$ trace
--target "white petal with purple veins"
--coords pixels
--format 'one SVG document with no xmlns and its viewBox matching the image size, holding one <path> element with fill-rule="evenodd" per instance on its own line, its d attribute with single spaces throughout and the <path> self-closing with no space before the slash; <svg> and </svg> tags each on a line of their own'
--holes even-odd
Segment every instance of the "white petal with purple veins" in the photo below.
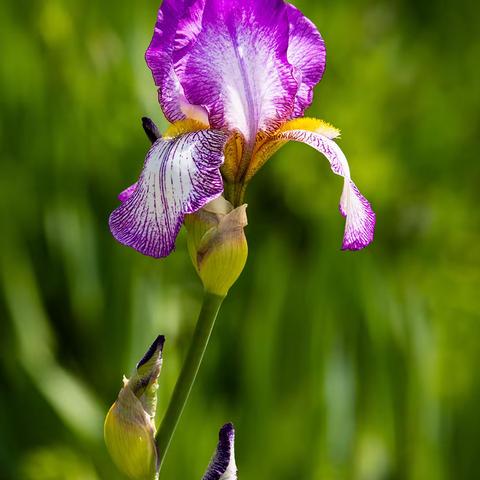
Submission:
<svg viewBox="0 0 480 480">
<path fill-rule="evenodd" d="M 167 256 L 173 249 L 176 238 L 183 222 L 184 214 L 196 212 L 207 203 L 220 195 L 223 190 L 223 182 L 219 169 L 224 159 L 223 150 L 228 137 L 225 133 L 213 130 L 201 130 L 169 139 L 161 138 L 154 143 L 147 155 L 142 172 L 135 189 L 130 190 L 127 195 L 123 195 L 124 201 L 110 216 L 110 228 L 115 238 L 120 242 L 135 249 L 143 254 L 158 258 Z"/>
<path fill-rule="evenodd" d="M 344 177 L 344 185 L 339 207 L 342 215 L 346 218 L 346 222 L 343 242 L 342 247 L 343 250 L 358 250 L 363 248 L 373 241 L 376 218 L 374 213 L 369 203 L 361 193 L 351 179 L 349 166 L 346 158 L 338 145 L 332 140 L 325 136 L 315 132 L 304 130 L 288 130 L 275 136 L 276 139 L 282 139 L 295 141 L 304 143 L 311 146 L 324 155 L 329 161 L 333 172 L 338 175 Z"/>
</svg>

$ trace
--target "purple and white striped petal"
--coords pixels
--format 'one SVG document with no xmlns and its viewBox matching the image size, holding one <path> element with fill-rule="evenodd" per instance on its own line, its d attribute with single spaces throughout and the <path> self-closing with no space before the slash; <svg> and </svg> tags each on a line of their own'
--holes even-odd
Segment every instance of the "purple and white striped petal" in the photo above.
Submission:
<svg viewBox="0 0 480 480">
<path fill-rule="evenodd" d="M 311 105 L 313 98 L 313 89 L 317 83 L 319 83 L 325 70 L 326 56 L 325 44 L 321 35 L 314 24 L 307 18 L 293 5 L 287 4 L 288 17 L 290 26 L 289 41 L 287 55 L 288 60 L 295 68 L 295 74 L 299 83 L 299 88 L 295 100 L 294 112 L 293 117 L 301 117 L 306 109 Z"/>
<path fill-rule="evenodd" d="M 159 102 L 166 117 L 172 123 L 185 118 L 192 118 L 208 125 L 207 112 L 202 107 L 190 104 L 185 97 L 184 91 L 179 79 L 173 68 L 172 54 L 175 48 L 182 48 L 182 39 L 186 39 L 199 32 L 204 0 L 164 0 L 159 10 L 153 36 L 145 55 L 146 62 L 151 70 L 156 84 L 159 88 L 158 93 Z"/>
<path fill-rule="evenodd" d="M 219 433 L 219 440 L 215 454 L 211 461 L 206 473 L 201 480 L 237 480 L 237 471 L 234 454 L 234 442 L 235 432 L 232 424 L 228 423 L 222 427 Z"/>
<path fill-rule="evenodd" d="M 325 156 L 329 161 L 333 172 L 338 175 L 344 177 L 344 185 L 339 208 L 342 215 L 346 218 L 346 222 L 342 250 L 359 250 L 365 247 L 373 241 L 376 219 L 375 214 L 366 198 L 362 195 L 354 183 L 351 179 L 349 166 L 345 156 L 336 142 L 326 136 L 315 132 L 304 130 L 288 130 L 275 136 L 276 139 L 282 139 L 295 141 L 304 143 L 314 148 Z"/>
<path fill-rule="evenodd" d="M 120 242 L 135 249 L 143 254 L 158 258 L 167 256 L 174 248 L 175 241 L 186 214 L 195 212 L 222 193 L 223 183 L 219 169 L 224 159 L 223 149 L 229 136 L 223 132 L 212 130 L 201 130 L 195 132 L 187 133 L 174 138 L 160 138 L 153 145 L 147 155 L 142 172 L 136 186 L 131 187 L 121 194 L 124 201 L 111 215 L 109 222 L 113 236 Z"/>
<path fill-rule="evenodd" d="M 286 4 L 281 0 L 205 0 L 205 7 L 203 11 L 201 29 L 197 35 L 184 36 L 181 49 L 176 48 L 173 54 L 174 68 L 183 87 L 187 100 L 192 104 L 204 106 L 209 113 L 210 125 L 214 128 L 239 129 L 249 143 L 253 142 L 258 131 L 272 131 L 292 116 L 295 96 L 298 89 L 298 83 L 287 57 L 289 26 Z"/>
</svg>

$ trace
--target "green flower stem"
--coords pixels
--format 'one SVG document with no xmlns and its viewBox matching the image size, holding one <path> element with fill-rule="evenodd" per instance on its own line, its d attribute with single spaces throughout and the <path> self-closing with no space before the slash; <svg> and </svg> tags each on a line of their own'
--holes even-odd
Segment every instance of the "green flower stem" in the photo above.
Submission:
<svg viewBox="0 0 480 480">
<path fill-rule="evenodd" d="M 156 437 L 156 442 L 158 451 L 159 469 L 161 468 L 167 451 L 178 423 L 191 391 L 200 366 L 219 310 L 224 297 L 205 292 L 202 306 L 188 352 L 178 379 L 172 396 L 166 412 Z"/>
</svg>

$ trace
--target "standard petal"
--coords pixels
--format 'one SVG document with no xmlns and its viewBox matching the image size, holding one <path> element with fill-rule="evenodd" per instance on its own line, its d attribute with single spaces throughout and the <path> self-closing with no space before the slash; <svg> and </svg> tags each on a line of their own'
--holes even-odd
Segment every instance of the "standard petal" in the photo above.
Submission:
<svg viewBox="0 0 480 480">
<path fill-rule="evenodd" d="M 298 117 L 303 116 L 305 109 L 309 107 L 313 99 L 313 88 L 321 79 L 325 70 L 326 56 L 325 44 L 321 35 L 314 24 L 300 12 L 297 8 L 289 4 L 287 6 L 290 27 L 289 42 L 287 54 L 288 61 L 295 67 L 295 72 L 299 82 L 299 88 L 295 100 L 294 117 Z"/>
<path fill-rule="evenodd" d="M 186 118 L 191 118 L 208 124 L 208 118 L 206 112 L 202 107 L 190 104 L 185 97 L 183 88 L 173 68 L 172 55 L 175 48 L 181 49 L 183 41 L 195 36 L 200 29 L 204 0 L 164 0 L 159 10 L 153 36 L 145 55 L 146 62 L 152 72 L 155 82 L 158 87 L 159 102 L 166 117 L 171 123 Z"/>
<path fill-rule="evenodd" d="M 298 83 L 293 73 L 293 67 L 288 63 L 287 56 L 289 26 L 286 4 L 281 0 L 206 0 L 201 29 L 194 42 L 187 39 L 173 55 L 175 70 L 184 89 L 185 95 L 190 103 L 204 106 L 209 113 L 210 125 L 215 128 L 239 129 L 249 143 L 253 143 L 258 131 L 273 131 L 283 121 L 291 117 Z"/>
<path fill-rule="evenodd" d="M 219 440 L 215 454 L 211 461 L 206 473 L 201 480 L 237 480 L 237 471 L 234 454 L 234 442 L 235 432 L 232 424 L 228 423 L 222 427 L 219 433 Z"/>
<path fill-rule="evenodd" d="M 306 130 L 295 129 L 282 132 L 275 136 L 274 140 L 290 140 L 304 143 L 314 148 L 325 156 L 329 161 L 333 172 L 338 175 L 344 177 L 344 185 L 340 203 L 340 212 L 346 218 L 346 222 L 342 250 L 358 250 L 364 248 L 373 241 L 376 218 L 374 213 L 369 203 L 366 199 L 360 192 L 350 177 L 350 169 L 346 158 L 338 145 L 333 140 L 322 134 Z"/>
<path fill-rule="evenodd" d="M 174 138 L 160 138 L 153 145 L 147 155 L 143 170 L 135 188 L 120 206 L 111 214 L 109 222 L 112 233 L 117 240 L 123 244 L 129 246 L 146 255 L 158 258 L 167 256 L 173 249 L 176 237 L 181 227 L 185 214 L 196 212 L 207 203 L 220 195 L 223 190 L 223 183 L 219 169 L 224 159 L 223 150 L 229 135 L 219 131 L 209 130 L 201 130 L 195 132 L 187 133 Z"/>
</svg>

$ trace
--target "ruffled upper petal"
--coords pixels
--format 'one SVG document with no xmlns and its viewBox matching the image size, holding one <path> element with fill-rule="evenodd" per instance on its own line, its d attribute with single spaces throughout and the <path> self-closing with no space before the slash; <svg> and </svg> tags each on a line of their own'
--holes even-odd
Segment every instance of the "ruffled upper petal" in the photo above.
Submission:
<svg viewBox="0 0 480 480">
<path fill-rule="evenodd" d="M 146 59 L 159 90 L 159 100 L 167 119 L 173 122 L 188 117 L 208 124 L 209 120 L 213 128 L 239 129 L 247 140 L 252 141 L 258 131 L 272 132 L 282 121 L 301 116 L 312 101 L 314 86 L 321 80 L 325 67 L 325 44 L 315 25 L 296 8 L 282 0 L 164 0 L 159 10 L 153 37 L 146 53 Z"/>
<path fill-rule="evenodd" d="M 350 171 L 347 159 L 335 141 L 320 133 L 312 131 L 297 129 L 283 131 L 274 137 L 274 141 L 291 140 L 301 142 L 311 146 L 321 153 L 329 160 L 332 171 L 338 175 L 344 177 L 344 185 L 339 207 L 342 215 L 346 218 L 346 222 L 343 242 L 342 247 L 343 250 L 358 250 L 364 248 L 373 241 L 376 219 L 375 214 L 366 198 L 362 195 L 350 177 Z"/>
<path fill-rule="evenodd" d="M 230 423 L 223 426 L 219 434 L 219 440 L 215 454 L 211 461 L 206 473 L 201 480 L 237 480 L 237 471 L 234 454 L 234 441 L 235 433 L 233 425 Z"/>
<path fill-rule="evenodd" d="M 152 72 L 155 82 L 158 87 L 159 102 L 166 117 L 172 123 L 188 117 L 208 124 L 207 112 L 202 107 L 190 104 L 185 97 L 183 88 L 173 66 L 172 56 L 175 48 L 182 49 L 182 43 L 198 34 L 205 0 L 164 0 L 159 10 L 153 36 L 145 55 L 146 62 Z"/>
<path fill-rule="evenodd" d="M 174 138 L 160 138 L 153 145 L 147 155 L 142 173 L 136 185 L 122 195 L 123 203 L 111 214 L 109 222 L 112 233 L 118 241 L 137 250 L 143 254 L 158 258 L 167 256 L 173 249 L 176 237 L 181 227 L 185 214 L 195 212 L 222 193 L 223 183 L 219 169 L 224 159 L 223 149 L 228 138 L 227 134 L 213 130 L 201 130 L 195 132 L 187 133 Z"/>
<path fill-rule="evenodd" d="M 325 70 L 326 58 L 326 53 L 325 44 L 321 35 L 314 24 L 307 18 L 293 5 L 287 4 L 288 17 L 290 26 L 289 41 L 287 55 L 288 60 L 295 68 L 295 72 L 299 85 L 298 91 L 295 100 L 294 112 L 293 116 L 298 117 L 303 116 L 305 109 L 311 105 L 313 98 L 313 88 L 321 79 Z"/>
<path fill-rule="evenodd" d="M 180 49 L 176 47 L 173 56 L 175 70 L 183 86 L 186 97 L 191 104 L 204 106 L 209 113 L 210 125 L 214 128 L 239 129 L 248 141 L 253 143 L 257 131 L 272 131 L 283 121 L 291 117 L 298 84 L 287 58 L 289 24 L 286 4 L 281 0 L 206 0 L 202 18 L 201 28 L 198 34 L 183 38 Z"/>
</svg>

